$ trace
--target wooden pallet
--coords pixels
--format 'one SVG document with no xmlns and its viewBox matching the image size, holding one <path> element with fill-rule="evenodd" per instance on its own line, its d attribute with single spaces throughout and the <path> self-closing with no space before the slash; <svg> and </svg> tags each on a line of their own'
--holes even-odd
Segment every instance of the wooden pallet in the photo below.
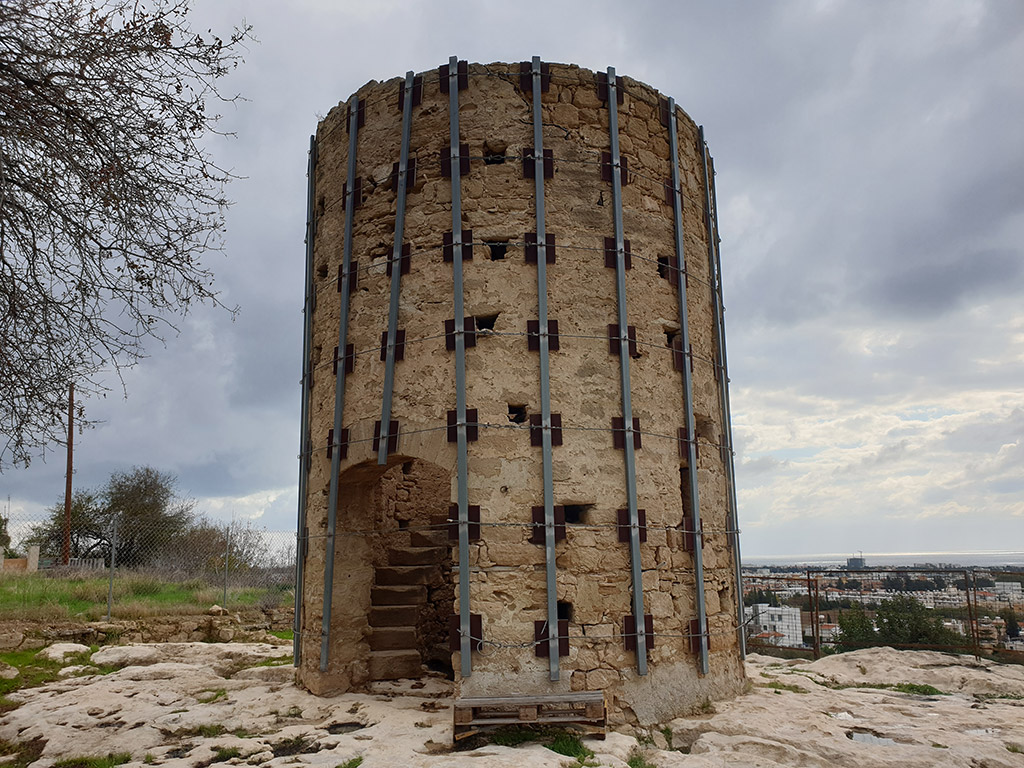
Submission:
<svg viewBox="0 0 1024 768">
<path fill-rule="evenodd" d="M 542 726 L 577 725 L 582 726 L 602 740 L 606 733 L 607 709 L 603 691 L 588 691 L 559 694 L 529 695 L 519 695 L 496 697 L 467 697 L 456 700 L 453 706 L 453 738 L 455 742 L 484 731 L 507 725 L 537 725 Z"/>
</svg>

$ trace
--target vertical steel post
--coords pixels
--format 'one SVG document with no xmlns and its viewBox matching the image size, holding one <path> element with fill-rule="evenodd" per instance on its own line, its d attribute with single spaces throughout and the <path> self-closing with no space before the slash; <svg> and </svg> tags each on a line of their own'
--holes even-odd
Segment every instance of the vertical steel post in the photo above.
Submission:
<svg viewBox="0 0 1024 768">
<path fill-rule="evenodd" d="M 401 271 L 403 253 L 408 164 L 410 146 L 414 77 L 414 72 L 408 71 L 406 75 L 403 108 L 402 135 L 397 187 L 396 215 L 391 267 L 390 300 L 387 337 L 385 377 L 377 465 L 386 465 L 391 434 L 390 430 L 398 324 Z M 335 435 L 340 434 L 337 427 Z"/>
<path fill-rule="evenodd" d="M 613 66 L 607 69 L 609 118 L 612 170 L 613 210 L 616 250 L 616 276 L 617 314 L 620 336 L 620 364 L 627 500 L 630 528 L 630 550 L 632 585 L 632 604 L 635 618 L 637 669 L 638 675 L 647 675 L 647 644 L 639 531 L 633 423 L 631 396 L 629 343 L 627 323 L 627 302 L 625 278 L 625 258 L 622 208 L 621 167 L 618 126 L 616 74 Z"/>
<path fill-rule="evenodd" d="M 357 147 L 359 101 L 357 94 L 349 112 L 349 142 L 347 160 L 347 177 L 346 188 L 348 195 L 345 201 L 345 222 L 342 263 L 342 281 L 340 301 L 338 344 L 339 356 L 335 386 L 334 426 L 327 514 L 327 533 L 325 541 L 324 582 L 321 633 L 320 671 L 327 672 L 329 659 L 330 631 L 333 601 L 334 566 L 336 543 L 337 512 L 339 503 L 340 483 L 341 441 L 345 398 L 345 370 L 344 359 L 347 343 L 349 316 L 353 221 L 355 205 L 355 178 Z"/>
<path fill-rule="evenodd" d="M 307 166 L 307 214 L 305 244 L 305 295 L 303 309 L 304 324 L 301 387 L 301 403 L 297 518 L 293 634 L 293 665 L 297 667 L 301 661 L 301 639 L 304 580 L 304 565 L 307 543 L 305 535 L 306 523 L 307 467 L 309 444 L 309 372 L 312 330 L 313 298 L 313 265 L 315 216 L 314 212 L 315 198 L 315 171 L 317 147 L 315 137 L 311 135 Z"/>
<path fill-rule="evenodd" d="M 540 56 L 533 56 L 532 61 L 532 101 L 534 173 L 535 190 L 537 251 L 538 316 L 542 441 L 543 502 L 544 506 L 549 677 L 552 682 L 560 679 L 554 506 L 553 487 L 549 353 L 546 239 L 546 220 L 544 178 L 543 119 L 541 108 L 542 76 Z"/>
<path fill-rule="evenodd" d="M 68 413 L 67 447 L 66 478 L 64 508 L 64 524 L 61 561 L 64 566 L 69 565 L 71 546 L 72 481 L 73 471 L 73 434 L 74 412 L 74 384 L 70 381 L 69 386 Z"/>
<path fill-rule="evenodd" d="M 115 514 L 112 520 L 111 529 L 110 556 L 110 562 L 108 588 L 107 609 L 106 621 L 110 623 L 112 612 L 113 586 L 116 563 L 117 523 L 117 518 Z"/>
<path fill-rule="evenodd" d="M 453 250 L 453 296 L 454 314 L 457 444 L 457 494 L 458 516 L 460 649 L 460 672 L 462 677 L 470 677 L 472 672 L 472 644 L 471 639 L 468 492 L 468 444 L 466 424 L 466 367 L 464 321 L 462 215 L 461 206 L 461 169 L 458 86 L 458 56 L 449 58 L 448 78 L 450 137 L 452 234 Z M 412 80 L 410 72 L 407 81 L 407 93 L 411 93 Z M 411 98 L 407 95 L 405 105 L 411 104 Z"/>
<path fill-rule="evenodd" d="M 695 604 L 698 622 L 699 640 L 699 660 L 701 675 L 709 672 L 709 652 L 702 547 L 703 543 L 698 482 L 697 449 L 693 403 L 690 340 L 688 322 L 687 285 L 685 265 L 676 106 L 673 98 L 668 98 L 671 177 L 673 189 L 674 238 L 676 264 L 678 269 L 677 281 L 678 312 L 682 355 L 683 395 L 685 403 L 685 425 L 687 440 L 687 471 L 694 532 L 694 551 L 693 556 L 695 587 Z"/>
<path fill-rule="evenodd" d="M 730 539 L 732 544 L 739 623 L 742 624 L 742 580 L 739 538 L 738 507 L 736 492 L 727 360 L 724 311 L 721 277 L 717 214 L 713 175 L 709 173 L 707 148 L 702 125 L 698 130 L 698 141 L 702 159 L 705 188 L 705 206 L 707 218 L 709 273 L 713 296 L 712 304 L 716 337 L 716 365 L 719 381 L 720 405 L 722 416 L 722 438 L 725 448 L 725 465 L 728 489 Z M 741 657 L 746 658 L 745 636 L 739 631 Z"/>
<path fill-rule="evenodd" d="M 228 582 L 229 562 L 230 552 L 231 530 L 231 525 L 229 524 L 226 530 L 226 541 L 224 567 L 223 591 L 222 600 L 222 607 L 227 608 L 227 596 Z"/>
</svg>

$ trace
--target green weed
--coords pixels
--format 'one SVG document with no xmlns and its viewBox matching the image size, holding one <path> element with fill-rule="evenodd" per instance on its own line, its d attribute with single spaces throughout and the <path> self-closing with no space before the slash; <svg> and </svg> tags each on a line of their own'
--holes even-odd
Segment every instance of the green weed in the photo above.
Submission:
<svg viewBox="0 0 1024 768">
<path fill-rule="evenodd" d="M 561 755 L 575 758 L 582 763 L 587 758 L 595 754 L 585 746 L 578 735 L 562 731 L 556 734 L 551 742 L 545 746 L 549 749 Z"/>
<path fill-rule="evenodd" d="M 227 691 L 223 688 L 213 690 L 210 689 L 202 691 L 199 696 L 196 697 L 198 702 L 204 704 L 209 704 L 227 698 Z"/>
<path fill-rule="evenodd" d="M 131 754 L 127 752 L 110 753 L 104 757 L 90 757 L 86 756 L 74 757 L 59 761 L 53 764 L 53 768 L 114 768 L 130 761 L 131 759 Z"/>
<path fill-rule="evenodd" d="M 294 631 L 291 629 L 287 629 L 285 630 L 273 630 L 269 632 L 269 634 L 283 640 L 294 640 Z"/>
<path fill-rule="evenodd" d="M 221 747 L 219 746 L 214 748 L 214 754 L 210 761 L 212 763 L 223 762 L 241 756 L 241 750 L 237 747 Z"/>
<path fill-rule="evenodd" d="M 45 739 L 38 737 L 28 742 L 8 742 L 0 739 L 0 756 L 5 757 L 4 764 L 5 768 L 25 768 L 40 758 L 45 747 L 46 743 Z"/>
<path fill-rule="evenodd" d="M 654 764 L 648 761 L 644 752 L 635 746 L 628 755 L 626 762 L 629 768 L 657 768 Z"/>
<path fill-rule="evenodd" d="M 1005 747 L 1010 753 L 1024 754 L 1024 750 L 1019 746 L 1015 744 L 1006 744 Z"/>
<path fill-rule="evenodd" d="M 363 760 L 363 756 L 356 756 L 340 764 L 337 768 L 357 768 L 362 765 Z"/>
<path fill-rule="evenodd" d="M 776 680 L 759 686 L 765 688 L 774 689 L 778 692 L 783 690 L 800 694 L 804 694 L 808 692 L 798 686 L 780 682 Z"/>
</svg>

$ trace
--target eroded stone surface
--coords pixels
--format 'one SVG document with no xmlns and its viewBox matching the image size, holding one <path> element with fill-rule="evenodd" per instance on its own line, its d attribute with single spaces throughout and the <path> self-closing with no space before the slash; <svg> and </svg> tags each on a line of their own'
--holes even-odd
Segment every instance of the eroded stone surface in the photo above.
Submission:
<svg viewBox="0 0 1024 768">
<path fill-rule="evenodd" d="M 98 756 L 125 751 L 131 754 L 130 768 L 149 762 L 176 768 L 190 768 L 211 759 L 219 748 L 240 750 L 234 764 L 336 766 L 361 755 L 366 766 L 561 768 L 568 760 L 535 743 L 512 748 L 489 745 L 465 752 L 451 752 L 451 684 L 433 676 L 419 689 L 409 681 L 374 684 L 374 693 L 316 697 L 288 682 L 240 678 L 240 673 L 218 673 L 198 643 L 157 649 L 179 661 L 127 668 L 111 675 L 74 678 L 10 695 L 20 706 L 0 717 L 0 739 L 13 743 L 42 738 L 47 742 L 37 768 L 74 756 Z M 585 739 L 598 765 L 622 768 L 637 751 L 658 767 L 715 768 L 746 766 L 765 768 L 902 768 L 1019 767 L 1024 746 L 1024 699 L 1020 699 L 1021 669 L 936 653 L 873 649 L 807 663 L 752 656 L 746 666 L 753 690 L 731 701 L 715 703 L 716 712 L 672 721 L 662 729 L 609 733 L 605 741 Z M 873 688 L 836 688 L 843 685 L 923 683 L 922 675 L 930 675 L 931 685 L 951 695 L 920 696 Z M 168 673 L 157 680 L 142 680 L 125 672 L 158 668 Z M 256 663 L 265 650 L 249 645 L 236 656 Z M 984 696 L 966 692 L 984 680 Z M 282 754 L 290 744 L 296 754 Z"/>
</svg>

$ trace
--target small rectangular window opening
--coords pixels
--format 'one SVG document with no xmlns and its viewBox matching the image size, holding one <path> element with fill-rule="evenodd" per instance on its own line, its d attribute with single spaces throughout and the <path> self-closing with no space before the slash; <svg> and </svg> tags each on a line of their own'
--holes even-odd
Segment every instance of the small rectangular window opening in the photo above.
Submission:
<svg viewBox="0 0 1024 768">
<path fill-rule="evenodd" d="M 571 602 L 556 601 L 558 621 L 572 621 L 573 617 L 573 606 Z"/>
<path fill-rule="evenodd" d="M 489 250 L 489 256 L 490 260 L 505 260 L 507 251 L 509 245 L 509 241 L 505 240 L 503 241 L 483 241 L 483 243 Z"/>
<path fill-rule="evenodd" d="M 413 461 L 409 461 L 402 464 L 402 473 L 406 475 L 411 474 L 413 466 Z"/>
<path fill-rule="evenodd" d="M 691 501 L 690 482 L 689 470 L 685 466 L 680 468 L 680 487 L 683 513 L 684 517 L 688 517 L 692 518 L 693 514 Z"/>
<path fill-rule="evenodd" d="M 586 524 L 589 520 L 589 514 L 594 505 L 592 504 L 565 504 L 564 507 L 565 520 L 566 524 Z"/>
<path fill-rule="evenodd" d="M 528 418 L 527 408 L 525 404 L 523 405 L 509 403 L 508 406 L 508 420 L 513 423 L 522 424 L 526 422 Z"/>
<path fill-rule="evenodd" d="M 657 256 L 659 278 L 660 277 L 664 279 L 669 279 L 671 266 L 669 258 L 665 256 Z"/>
<path fill-rule="evenodd" d="M 666 347 L 670 349 L 674 348 L 674 343 L 678 335 L 678 332 L 674 330 L 666 330 L 664 331 Z"/>
<path fill-rule="evenodd" d="M 480 332 L 489 331 L 493 332 L 495 328 L 495 324 L 500 313 L 496 313 L 492 315 L 475 316 L 476 329 L 478 333 Z"/>
<path fill-rule="evenodd" d="M 506 161 L 507 144 L 502 142 L 486 141 L 483 147 L 483 154 L 485 165 L 504 164 Z"/>
<path fill-rule="evenodd" d="M 407 529 L 409 525 L 409 521 L 400 519 L 397 521 L 398 527 L 401 531 Z"/>
</svg>

